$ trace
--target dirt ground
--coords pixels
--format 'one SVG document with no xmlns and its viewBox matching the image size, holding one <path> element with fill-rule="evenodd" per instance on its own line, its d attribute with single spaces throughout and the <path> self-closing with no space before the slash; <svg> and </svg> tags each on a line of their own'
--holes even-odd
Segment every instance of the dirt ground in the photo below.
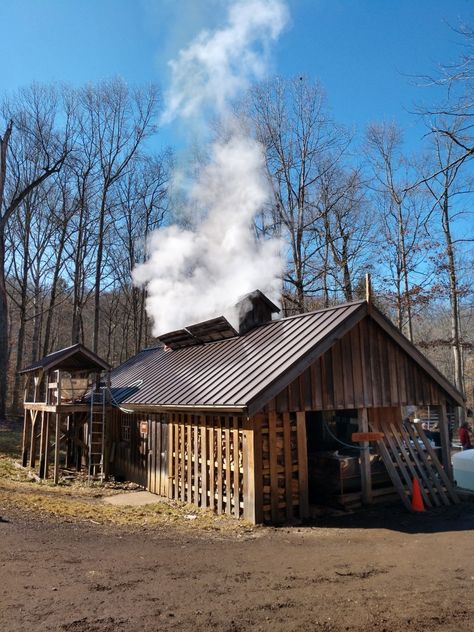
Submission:
<svg viewBox="0 0 474 632">
<path fill-rule="evenodd" d="M 474 629 L 474 504 L 466 503 L 449 509 L 412 516 L 395 506 L 357 514 L 321 519 L 317 524 L 301 527 L 243 529 L 215 532 L 169 525 L 151 528 L 78 522 L 18 509 L 12 506 L 0 508 L 0 597 L 1 629 L 7 632 L 55 630 L 77 632 L 184 630 L 215 630 L 233 632 L 252 630 L 293 631 L 300 630 L 453 631 Z"/>
</svg>

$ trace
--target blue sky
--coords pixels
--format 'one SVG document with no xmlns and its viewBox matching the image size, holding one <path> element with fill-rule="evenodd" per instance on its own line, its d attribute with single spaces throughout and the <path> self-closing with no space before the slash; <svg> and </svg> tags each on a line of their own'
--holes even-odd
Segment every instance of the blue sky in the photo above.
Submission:
<svg viewBox="0 0 474 632">
<path fill-rule="evenodd" d="M 336 119 L 347 126 L 362 130 L 370 121 L 386 119 L 400 121 L 413 148 L 424 131 L 408 112 L 416 101 L 430 101 L 432 94 L 429 89 L 417 87 L 410 76 L 434 72 L 438 63 L 456 60 L 461 51 L 461 40 L 448 26 L 470 21 L 474 14 L 474 0 L 288 0 L 292 20 L 275 47 L 271 72 L 283 75 L 304 75 L 321 80 Z M 85 82 L 118 75 L 133 83 L 155 81 L 165 88 L 169 77 L 167 62 L 203 28 L 217 26 L 224 16 L 226 1 L 221 0 L 1 0 L 0 5 L 0 21 L 2 25 L 0 91 L 9 91 L 33 81 L 65 81 L 77 85 Z M 168 142 L 173 142 L 173 128 L 168 128 L 162 137 Z"/>
</svg>

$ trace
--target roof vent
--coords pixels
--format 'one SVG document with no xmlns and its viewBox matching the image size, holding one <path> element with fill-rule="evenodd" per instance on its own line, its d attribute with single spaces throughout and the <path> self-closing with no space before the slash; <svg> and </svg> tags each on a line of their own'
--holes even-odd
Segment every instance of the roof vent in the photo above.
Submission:
<svg viewBox="0 0 474 632">
<path fill-rule="evenodd" d="M 244 334 L 250 330 L 271 321 L 273 314 L 278 314 L 281 310 L 259 290 L 255 290 L 241 298 L 235 306 L 238 321 L 235 327 L 240 335 Z"/>
<path fill-rule="evenodd" d="M 180 330 L 178 330 L 161 335 L 157 338 L 167 347 L 173 350 L 222 340 L 244 334 L 250 330 L 272 320 L 272 315 L 280 312 L 279 308 L 273 303 L 259 290 L 255 290 L 240 299 L 229 312 L 227 316 L 222 316 L 199 323 L 190 325 Z"/>
</svg>

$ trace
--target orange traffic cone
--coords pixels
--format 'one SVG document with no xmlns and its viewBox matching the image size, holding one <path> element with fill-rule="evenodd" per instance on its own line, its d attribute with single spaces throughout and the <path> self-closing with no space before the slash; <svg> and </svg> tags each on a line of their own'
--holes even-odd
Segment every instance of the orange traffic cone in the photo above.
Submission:
<svg viewBox="0 0 474 632">
<path fill-rule="evenodd" d="M 417 512 L 423 512 L 425 511 L 419 483 L 418 479 L 415 477 L 413 477 L 412 490 L 412 501 L 411 505 L 412 511 Z"/>
</svg>

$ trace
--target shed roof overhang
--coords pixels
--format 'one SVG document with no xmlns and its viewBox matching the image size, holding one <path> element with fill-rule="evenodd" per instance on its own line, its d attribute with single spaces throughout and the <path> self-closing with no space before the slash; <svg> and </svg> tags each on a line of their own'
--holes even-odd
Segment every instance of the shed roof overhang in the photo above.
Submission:
<svg viewBox="0 0 474 632">
<path fill-rule="evenodd" d="M 83 345 L 79 343 L 69 347 L 53 352 L 22 369 L 19 373 L 22 374 L 60 369 L 70 371 L 81 371 L 110 370 L 111 366 L 96 354 L 88 349 Z"/>
</svg>

